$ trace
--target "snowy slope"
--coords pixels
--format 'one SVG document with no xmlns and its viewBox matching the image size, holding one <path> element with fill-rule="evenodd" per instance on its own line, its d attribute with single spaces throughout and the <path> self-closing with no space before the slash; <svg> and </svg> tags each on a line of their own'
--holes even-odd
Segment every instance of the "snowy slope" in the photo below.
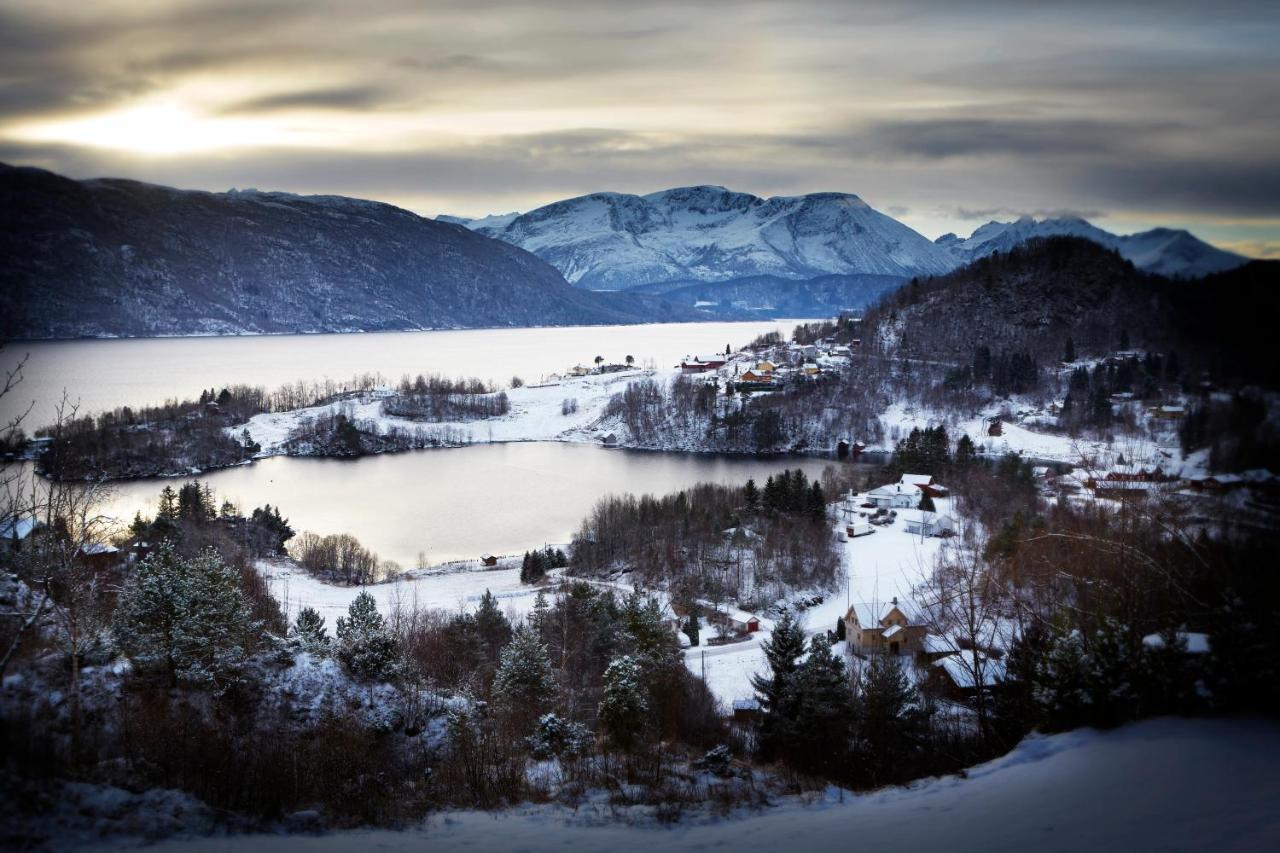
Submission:
<svg viewBox="0 0 1280 853">
<path fill-rule="evenodd" d="M 958 266 L 997 252 L 1004 252 L 1032 238 L 1054 236 L 1073 236 L 1085 238 L 1117 251 L 1136 266 L 1147 271 L 1174 278 L 1193 278 L 1241 266 L 1248 259 L 1207 244 L 1186 231 L 1161 228 L 1129 235 L 1117 235 L 1103 230 L 1080 218 L 1068 217 L 1036 220 L 1031 217 L 1023 217 L 1013 222 L 989 222 L 977 228 L 969 238 L 963 240 L 952 234 L 941 236 L 935 244 L 950 251 Z"/>
<path fill-rule="evenodd" d="M 1049 736 L 1031 735 L 1004 757 L 970 769 L 964 777 L 952 776 L 856 796 L 831 789 L 814 803 L 785 800 L 773 808 L 724 818 L 694 812 L 673 824 L 627 820 L 605 806 L 589 804 L 574 810 L 550 806 L 523 806 L 504 812 L 452 812 L 405 831 L 361 830 L 313 836 L 251 836 L 175 839 L 146 845 L 147 850 L 233 851 L 247 848 L 278 853 L 351 850 L 571 850 L 585 853 L 670 850 L 895 850 L 1000 853 L 1004 851 L 1247 851 L 1273 849 L 1280 834 L 1280 775 L 1275 772 L 1274 757 L 1280 749 L 1280 729 L 1271 721 L 1156 719 L 1105 732 L 1082 730 Z"/>
<path fill-rule="evenodd" d="M 788 279 L 806 279 L 828 274 L 875 274 L 907 277 L 948 271 L 957 263 L 949 252 L 898 221 L 875 210 L 853 194 L 825 193 L 766 199 L 716 186 L 674 188 L 644 196 L 605 192 L 559 201 L 508 220 L 507 215 L 468 221 L 450 217 L 452 221 L 526 249 L 558 268 L 571 283 L 583 288 L 616 290 L 649 283 L 675 280 L 709 282 L 759 275 L 773 275 Z"/>
</svg>

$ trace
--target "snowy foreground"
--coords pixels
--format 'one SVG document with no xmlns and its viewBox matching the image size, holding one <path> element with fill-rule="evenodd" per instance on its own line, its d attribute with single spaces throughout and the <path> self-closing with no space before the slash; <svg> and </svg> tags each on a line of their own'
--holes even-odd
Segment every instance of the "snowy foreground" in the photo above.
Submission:
<svg viewBox="0 0 1280 853">
<path fill-rule="evenodd" d="M 857 797 L 831 789 L 818 803 L 784 802 L 763 811 L 722 818 L 693 814 L 664 827 L 647 819 L 619 820 L 605 807 L 564 808 L 531 806 L 500 813 L 454 812 L 405 831 L 356 831 L 317 836 L 271 836 L 177 839 L 146 847 L 150 850 L 233 851 L 459 850 L 488 851 L 775 850 L 1037 851 L 1257 851 L 1275 849 L 1280 840 L 1280 776 L 1273 761 L 1280 752 L 1280 727 L 1271 721 L 1159 719 L 1101 733 L 1089 730 L 1028 738 L 1009 755 L 969 770 L 967 778 L 949 777 Z"/>
</svg>

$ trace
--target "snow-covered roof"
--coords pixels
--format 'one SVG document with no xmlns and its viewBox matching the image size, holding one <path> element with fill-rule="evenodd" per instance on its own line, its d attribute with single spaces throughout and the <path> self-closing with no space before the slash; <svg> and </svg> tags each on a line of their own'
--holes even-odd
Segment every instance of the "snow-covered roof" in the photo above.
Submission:
<svg viewBox="0 0 1280 853">
<path fill-rule="evenodd" d="M 1184 643 L 1187 653 L 1194 654 L 1207 654 L 1210 650 L 1210 638 L 1208 634 L 1197 632 L 1177 632 L 1176 637 Z M 1145 647 L 1156 649 L 1163 648 L 1165 644 L 1164 638 L 1161 634 L 1156 633 L 1143 636 L 1143 643 Z"/>
<path fill-rule="evenodd" d="M 750 698 L 733 699 L 732 706 L 733 711 L 749 711 L 760 710 L 760 704 L 756 699 Z"/>
<path fill-rule="evenodd" d="M 935 660 L 933 666 L 943 670 L 955 685 L 964 689 L 973 689 L 977 682 L 972 666 L 972 660 L 964 661 L 959 653 Z M 1003 661 L 989 658 L 979 653 L 980 660 L 984 661 L 982 668 L 983 687 L 992 687 L 1005 679 L 1005 665 Z"/>
<path fill-rule="evenodd" d="M 0 538 L 24 540 L 37 528 L 38 523 L 36 519 L 28 517 L 22 518 L 10 518 L 0 523 Z"/>
<path fill-rule="evenodd" d="M 895 624 L 887 628 L 882 632 L 882 636 L 886 639 L 891 639 L 904 631 L 903 627 Z"/>
<path fill-rule="evenodd" d="M 952 519 L 948 516 L 944 514 L 934 512 L 918 510 L 909 510 L 903 512 L 903 518 L 906 523 L 912 523 L 930 525 L 937 523 L 942 524 L 952 523 Z"/>
<path fill-rule="evenodd" d="M 859 627 L 865 629 L 880 626 L 880 620 L 889 614 L 896 606 L 911 622 L 916 622 L 911 606 L 903 601 L 891 601 L 885 602 L 853 602 L 850 606 L 857 620 Z"/>
<path fill-rule="evenodd" d="M 905 485 L 901 483 L 893 483 L 879 487 L 868 492 L 868 495 L 884 496 L 909 495 L 919 495 L 918 487 L 911 485 Z"/>
<path fill-rule="evenodd" d="M 89 542 L 82 545 L 80 549 L 81 553 L 90 555 L 114 553 L 118 552 L 118 548 L 110 544 L 95 542 Z"/>
<path fill-rule="evenodd" d="M 903 474 L 899 481 L 901 485 L 919 486 L 931 484 L 933 479 L 932 475 L 922 474 Z"/>
<path fill-rule="evenodd" d="M 957 645 L 948 638 L 929 633 L 925 635 L 921 640 L 921 647 L 924 652 L 931 654 L 936 654 L 953 653 L 958 651 Z"/>
</svg>

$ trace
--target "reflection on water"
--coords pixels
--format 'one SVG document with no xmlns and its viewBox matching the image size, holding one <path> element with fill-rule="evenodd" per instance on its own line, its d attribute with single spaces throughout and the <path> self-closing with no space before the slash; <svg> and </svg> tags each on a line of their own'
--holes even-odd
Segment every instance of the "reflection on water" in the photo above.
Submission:
<svg viewBox="0 0 1280 853">
<path fill-rule="evenodd" d="M 601 496 L 611 493 L 664 494 L 703 481 L 739 484 L 752 477 L 759 483 L 786 467 L 802 468 L 812 477 L 819 476 L 829 460 L 810 458 L 757 458 L 630 451 L 557 443 L 511 443 L 368 457 L 358 460 L 273 458 L 248 466 L 210 473 L 206 478 L 217 494 L 247 509 L 267 503 L 278 505 L 296 529 L 325 533 L 350 532 L 384 558 L 412 567 L 423 551 L 430 563 L 476 557 L 481 553 L 513 554 L 546 543 L 564 543 Z M 126 521 L 136 509 L 154 513 L 156 497 L 166 481 L 152 480 L 116 484 L 112 512 Z"/>
<path fill-rule="evenodd" d="M 597 327 L 571 327 L 389 333 L 66 341 L 13 344 L 0 352 L 0 367 L 10 370 L 23 354 L 29 354 L 22 385 L 0 402 L 0 416 L 6 420 L 35 401 L 26 431 L 48 424 L 64 389 L 72 402 L 79 401 L 81 414 L 199 396 L 200 389 L 231 384 L 261 385 L 270 389 L 294 381 L 346 380 L 357 374 L 380 373 L 395 382 L 404 374 L 432 373 L 480 378 L 505 384 L 516 374 L 528 381 L 567 369 L 577 363 L 590 364 L 596 355 L 619 362 L 631 354 L 638 364 L 672 365 L 688 353 L 722 351 L 726 345 L 742 346 L 761 333 L 777 330 L 789 335 L 797 320 L 741 323 L 658 324 Z"/>
</svg>

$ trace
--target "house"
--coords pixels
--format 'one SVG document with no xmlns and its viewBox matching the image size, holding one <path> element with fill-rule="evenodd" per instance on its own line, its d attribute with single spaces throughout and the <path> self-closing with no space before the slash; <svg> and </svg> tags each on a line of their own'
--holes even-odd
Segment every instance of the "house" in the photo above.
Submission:
<svg viewBox="0 0 1280 853">
<path fill-rule="evenodd" d="M 35 532 L 40 525 L 39 521 L 33 517 L 23 517 L 9 518 L 0 523 L 0 541 L 14 551 L 19 550 L 24 542 Z"/>
<path fill-rule="evenodd" d="M 735 723 L 751 723 L 760 719 L 762 713 L 759 701 L 753 698 L 741 698 L 732 700 L 733 719 Z"/>
<path fill-rule="evenodd" d="M 771 374 L 777 370 L 777 366 L 774 362 L 764 359 L 757 362 L 754 369 L 757 372 L 763 374 Z"/>
<path fill-rule="evenodd" d="M 680 366 L 682 373 L 701 373 L 715 370 L 724 366 L 726 361 L 724 356 L 686 356 Z"/>
<path fill-rule="evenodd" d="M 801 365 L 801 372 L 806 376 L 816 376 L 821 372 L 821 368 L 815 362 L 806 362 Z"/>
<path fill-rule="evenodd" d="M 483 566 L 488 567 L 493 567 L 497 565 L 497 556 L 488 553 L 486 553 L 481 555 L 480 559 Z"/>
<path fill-rule="evenodd" d="M 916 652 L 927 631 L 926 627 L 907 616 L 906 607 L 895 597 L 886 605 L 869 602 L 853 603 L 844 618 L 850 650 L 862 655 L 884 652 L 893 655 Z"/>
<path fill-rule="evenodd" d="M 774 379 L 772 372 L 767 373 L 754 371 L 749 369 L 739 376 L 739 382 L 744 383 L 771 384 Z"/>
<path fill-rule="evenodd" d="M 955 527 L 954 521 L 950 516 L 939 513 L 920 510 L 907 511 L 903 516 L 907 533 L 924 536 L 939 536 L 954 533 Z"/>
<path fill-rule="evenodd" d="M 618 440 L 616 434 L 612 432 L 609 432 L 601 437 L 601 444 L 606 447 L 614 447 L 618 446 Z"/>
<path fill-rule="evenodd" d="M 933 475 L 915 474 L 903 474 L 898 484 L 905 486 L 913 486 L 921 492 L 935 498 L 947 497 L 950 491 L 944 486 L 934 481 Z"/>
<path fill-rule="evenodd" d="M 997 417 L 988 419 L 987 423 L 988 425 L 987 432 L 988 437 L 1000 437 L 1003 433 L 1002 421 Z"/>
<path fill-rule="evenodd" d="M 581 364 L 579 364 L 570 369 L 569 374 L 573 376 L 584 376 L 590 374 L 590 370 L 591 369 Z"/>
<path fill-rule="evenodd" d="M 80 561 L 85 565 L 92 568 L 96 571 L 102 571 L 118 565 L 121 561 L 120 549 L 112 545 L 98 542 L 85 542 L 77 551 L 77 555 Z"/>
<path fill-rule="evenodd" d="M 970 650 L 941 657 L 933 662 L 929 669 L 927 680 L 930 685 L 947 697 L 957 701 L 966 701 L 976 695 L 979 678 L 984 690 L 990 690 L 1000 685 L 1005 678 L 1006 670 L 1004 661 L 991 657 L 979 651 L 976 666 Z"/>
<path fill-rule="evenodd" d="M 1157 419 L 1164 420 L 1178 420 L 1185 416 L 1186 410 L 1184 406 L 1180 405 L 1163 405 L 1150 408 L 1150 416 Z"/>
<path fill-rule="evenodd" d="M 919 505 L 921 493 L 917 487 L 905 485 L 900 482 L 879 487 L 867 493 L 867 501 L 878 508 L 913 508 Z"/>
<path fill-rule="evenodd" d="M 1052 485 L 1057 478 L 1057 473 L 1052 467 L 1046 466 L 1035 466 L 1032 470 L 1032 476 L 1035 481 L 1048 485 Z"/>
</svg>

